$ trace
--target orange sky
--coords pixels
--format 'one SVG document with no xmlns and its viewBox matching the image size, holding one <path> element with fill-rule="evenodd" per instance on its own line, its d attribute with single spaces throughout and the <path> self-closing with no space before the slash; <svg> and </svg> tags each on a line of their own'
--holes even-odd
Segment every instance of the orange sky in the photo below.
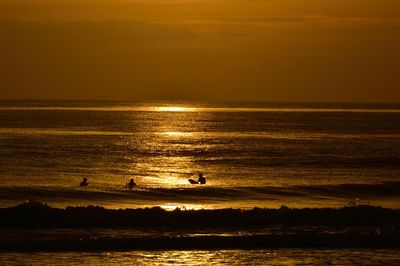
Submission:
<svg viewBox="0 0 400 266">
<path fill-rule="evenodd" d="M 145 0 L 0 0 L 0 99 L 51 99 L 170 100 L 232 100 L 287 101 L 373 102 L 400 102 L 400 2 L 395 0 Z"/>
</svg>

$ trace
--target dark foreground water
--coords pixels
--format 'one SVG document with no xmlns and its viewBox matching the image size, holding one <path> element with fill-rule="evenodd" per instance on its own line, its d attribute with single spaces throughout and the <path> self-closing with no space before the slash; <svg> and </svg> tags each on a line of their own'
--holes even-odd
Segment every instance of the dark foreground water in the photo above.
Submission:
<svg viewBox="0 0 400 266">
<path fill-rule="evenodd" d="M 69 252 L 37 253 L 0 253 L 0 264 L 5 266 L 12 265 L 400 265 L 399 249 L 379 250 L 381 249 L 317 249 L 313 250 L 305 249 L 270 249 L 268 250 L 210 250 L 188 251 L 144 251 L 122 252 L 97 252 L 93 253 Z"/>
<path fill-rule="evenodd" d="M 221 103 L 150 103 L 40 102 L 2 101 L 0 107 L 0 207 L 15 205 L 31 198 L 58 207 L 74 205 L 99 205 L 111 208 L 139 207 L 159 205 L 167 209 L 178 207 L 194 208 L 251 207 L 278 207 L 283 204 L 293 207 L 310 207 L 342 206 L 350 201 L 356 201 L 398 208 L 400 203 L 400 105 L 371 105 L 236 103 L 227 104 Z M 207 179 L 206 186 L 190 185 L 187 180 L 196 177 L 201 171 Z M 134 192 L 126 189 L 125 184 L 132 177 L 139 186 Z M 78 187 L 82 177 L 88 177 L 90 185 L 85 188 Z"/>
</svg>

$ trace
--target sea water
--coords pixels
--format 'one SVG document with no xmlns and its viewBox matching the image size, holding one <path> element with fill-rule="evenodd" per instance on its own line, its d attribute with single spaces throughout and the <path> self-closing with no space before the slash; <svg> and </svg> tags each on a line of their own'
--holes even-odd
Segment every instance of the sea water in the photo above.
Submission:
<svg viewBox="0 0 400 266">
<path fill-rule="evenodd" d="M 181 251 L 177 250 L 153 251 L 109 252 L 56 252 L 46 253 L 42 252 L 34 253 L 0 253 L 0 263 L 5 266 L 12 265 L 347 265 L 399 265 L 400 261 L 398 254 L 400 250 L 396 249 L 316 249 L 312 250 L 306 249 L 270 249 L 266 250 L 203 250 Z"/>
<path fill-rule="evenodd" d="M 152 206 L 160 206 L 167 209 L 182 208 L 226 208 L 278 207 L 284 205 L 291 207 L 311 207 L 342 206 L 350 202 L 367 203 L 398 208 L 400 204 L 400 104 L 311 104 L 289 103 L 222 103 L 160 102 L 136 103 L 122 102 L 8 101 L 0 101 L 0 207 L 11 206 L 33 199 L 58 207 L 73 205 L 97 205 L 113 208 L 132 208 Z M 188 179 L 197 179 L 200 172 L 208 179 L 206 185 L 190 185 Z M 132 177 L 138 186 L 131 191 L 125 185 Z M 88 178 L 89 186 L 80 188 L 79 184 L 83 177 Z"/>
</svg>

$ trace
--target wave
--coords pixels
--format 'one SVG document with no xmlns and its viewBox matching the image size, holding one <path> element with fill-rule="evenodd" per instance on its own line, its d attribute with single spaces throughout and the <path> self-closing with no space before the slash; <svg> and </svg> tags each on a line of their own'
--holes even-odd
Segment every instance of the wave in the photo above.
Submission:
<svg viewBox="0 0 400 266">
<path fill-rule="evenodd" d="M 352 206 L 335 209 L 329 208 L 318 208 L 292 209 L 284 206 L 279 209 L 265 209 L 255 208 L 251 210 L 229 209 L 207 210 L 183 210 L 167 211 L 158 207 L 139 209 L 126 209 L 112 210 L 94 206 L 84 207 L 70 207 L 59 209 L 34 201 L 30 201 L 14 207 L 0 209 L 0 229 L 10 237 L 0 237 L 0 251 L 52 251 L 73 250 L 80 251 L 121 250 L 195 249 L 272 248 L 359 247 L 400 247 L 400 210 L 363 205 Z M 134 234 L 121 233 L 121 228 L 127 232 L 131 228 L 144 233 Z M 97 234 L 93 236 L 86 232 L 95 227 Z M 280 230 L 270 230 L 279 224 Z M 25 228 L 30 228 L 27 235 Z M 187 233 L 181 235 L 182 230 Z"/>
<path fill-rule="evenodd" d="M 358 225 L 362 226 L 381 225 L 400 225 L 400 210 L 367 205 L 353 205 L 340 208 L 312 208 L 294 209 L 284 206 L 278 209 L 256 208 L 245 210 L 240 209 L 186 210 L 176 209 L 170 212 L 159 207 L 131 209 L 107 209 L 99 206 L 54 208 L 37 201 L 32 200 L 16 206 L 5 208 L 0 208 L 0 227 L 19 228 L 33 228 L 37 227 L 51 228 L 55 227 L 62 228 L 87 227 L 117 227 L 121 226 L 161 228 L 241 228 L 279 224 L 292 225 Z"/>
</svg>

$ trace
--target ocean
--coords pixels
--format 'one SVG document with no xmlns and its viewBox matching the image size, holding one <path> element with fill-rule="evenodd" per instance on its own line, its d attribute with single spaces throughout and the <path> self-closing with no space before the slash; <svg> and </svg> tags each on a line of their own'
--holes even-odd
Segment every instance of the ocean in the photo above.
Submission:
<svg viewBox="0 0 400 266">
<path fill-rule="evenodd" d="M 299 208 L 308 207 L 340 207 L 347 204 L 364 203 L 393 208 L 400 208 L 400 104 L 317 104 L 295 103 L 227 103 L 151 102 L 141 103 L 121 102 L 27 101 L 0 101 L 0 207 L 9 207 L 31 199 L 56 207 L 97 205 L 115 209 L 160 206 L 168 210 L 177 208 L 188 209 L 242 208 L 265 207 L 276 208 L 282 205 Z M 191 185 L 187 179 L 196 179 L 200 172 L 208 179 L 206 185 Z M 131 191 L 125 185 L 132 177 L 138 186 Z M 79 183 L 86 176 L 90 185 L 80 188 Z"/>
<path fill-rule="evenodd" d="M 227 265 L 346 265 L 398 265 L 399 261 L 398 256 L 399 249 L 328 249 L 324 250 L 318 249 L 314 250 L 294 249 L 269 249 L 265 250 L 216 250 L 208 251 L 204 250 L 186 251 L 173 250 L 161 251 L 142 251 L 120 252 L 63 252 L 19 253 L 6 253 L 0 254 L 0 261 L 4 266 L 13 265 L 121 265 Z"/>
</svg>

